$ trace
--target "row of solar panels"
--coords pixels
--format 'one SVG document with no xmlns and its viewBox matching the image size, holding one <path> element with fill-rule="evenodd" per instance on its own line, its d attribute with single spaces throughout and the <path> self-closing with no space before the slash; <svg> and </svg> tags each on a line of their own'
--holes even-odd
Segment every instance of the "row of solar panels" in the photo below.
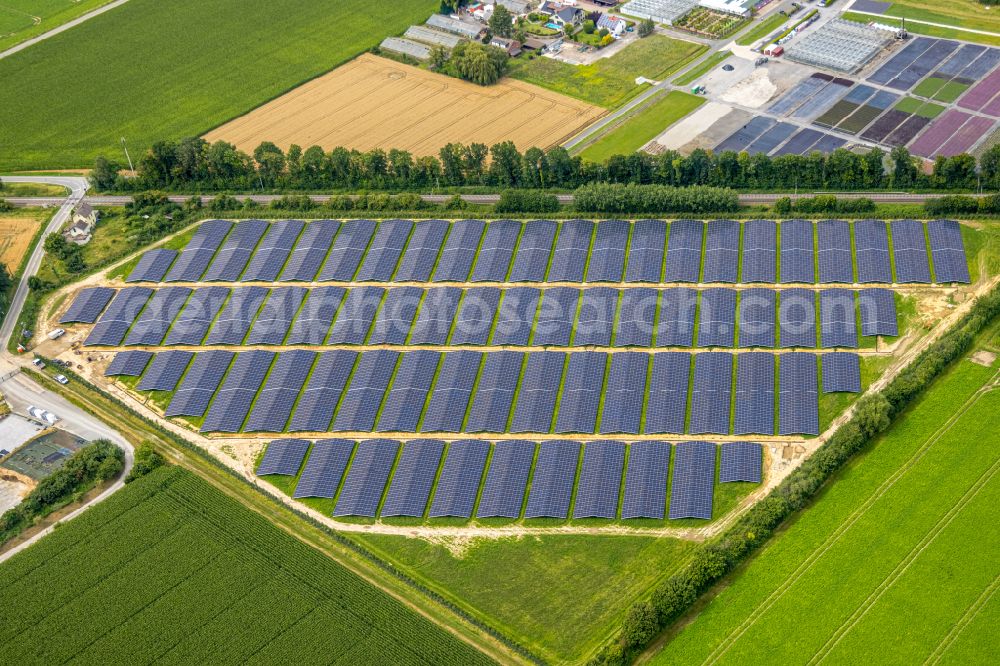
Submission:
<svg viewBox="0 0 1000 666">
<path fill-rule="evenodd" d="M 880 220 L 823 220 L 816 224 L 806 220 L 770 221 L 695 220 L 587 221 L 455 221 L 362 220 L 301 222 L 293 219 L 276 222 L 212 220 L 204 223 L 181 252 L 159 248 L 144 255 L 126 280 L 133 282 L 263 281 L 486 282 L 709 282 L 814 283 L 851 283 L 932 282 L 929 247 L 937 283 L 970 281 L 960 227 L 955 221 L 936 220 L 925 224 L 911 219 L 891 222 L 891 242 L 886 223 Z"/>
<path fill-rule="evenodd" d="M 218 349 L 201 353 L 128 351 L 117 354 L 105 373 L 110 376 L 138 376 L 137 390 L 176 391 L 164 415 L 203 418 L 202 432 L 297 432 L 602 433 L 775 434 L 819 434 L 818 397 L 820 386 L 816 354 L 803 352 L 774 353 L 682 352 L 498 352 L 413 350 L 404 352 L 381 349 L 362 352 L 296 350 L 278 353 L 260 350 L 238 353 Z M 823 392 L 860 392 L 860 358 L 851 352 L 821 354 Z"/>
<path fill-rule="evenodd" d="M 175 286 L 156 289 L 133 287 L 118 291 L 100 287 L 82 291 L 61 319 L 62 323 L 97 321 L 84 344 L 90 346 L 251 345 L 403 345 L 686 347 L 858 347 L 858 325 L 862 336 L 898 335 L 895 298 L 891 290 L 878 288 L 858 290 L 835 288 L 819 290 L 796 288 L 782 290 L 715 288 L 706 289 L 633 287 L 629 289 L 554 287 L 542 290 L 531 287 L 422 288 L 418 287 L 281 287 L 270 289 L 261 286 L 188 288 Z"/>
<path fill-rule="evenodd" d="M 646 441 L 627 444 L 615 441 L 595 441 L 582 444 L 575 441 L 501 441 L 461 440 L 448 443 L 430 439 L 409 441 L 401 447 L 396 440 L 376 439 L 357 442 L 341 439 L 318 440 L 287 439 L 271 441 L 257 470 L 258 476 L 300 474 L 293 497 L 335 499 L 334 516 L 378 516 L 548 518 L 664 519 L 672 449 L 676 449 L 669 481 L 669 518 L 711 519 L 717 452 L 720 448 L 719 482 L 761 482 L 763 453 L 758 443 L 730 442 L 719 447 L 709 442 L 685 442 L 673 446 L 668 442 Z"/>
</svg>

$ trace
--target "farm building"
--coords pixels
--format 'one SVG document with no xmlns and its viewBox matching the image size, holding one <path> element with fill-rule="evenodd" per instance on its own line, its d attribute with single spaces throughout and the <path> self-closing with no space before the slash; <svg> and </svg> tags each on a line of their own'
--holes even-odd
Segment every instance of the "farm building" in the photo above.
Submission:
<svg viewBox="0 0 1000 666">
<path fill-rule="evenodd" d="M 797 62 L 847 73 L 856 72 L 873 59 L 893 40 L 893 34 L 873 27 L 840 19 L 834 19 L 786 49 L 786 57 Z"/>
<path fill-rule="evenodd" d="M 430 48 L 423 44 L 407 39 L 388 37 L 380 45 L 381 50 L 408 56 L 422 61 L 430 59 Z"/>
<path fill-rule="evenodd" d="M 672 25 L 697 7 L 701 7 L 707 9 L 743 17 L 749 17 L 758 0 L 633 0 L 622 6 L 620 13 L 642 19 L 651 19 L 656 22 L 668 25 Z"/>
<path fill-rule="evenodd" d="M 430 27 L 445 31 L 469 39 L 480 39 L 487 30 L 483 25 L 464 21 L 439 14 L 434 14 L 427 20 L 426 25 Z"/>
<path fill-rule="evenodd" d="M 521 43 L 517 40 L 500 37 L 494 37 L 490 43 L 492 46 L 503 49 L 510 57 L 515 57 L 521 53 Z"/>
<path fill-rule="evenodd" d="M 462 38 L 454 34 L 445 32 L 424 26 L 415 26 L 408 28 L 404 35 L 405 38 L 416 41 L 432 45 L 439 45 L 449 49 L 453 48 L 462 41 Z"/>
<path fill-rule="evenodd" d="M 533 4 L 527 0 L 486 0 L 487 5 L 499 4 L 507 9 L 516 16 L 524 15 L 530 12 Z"/>
</svg>

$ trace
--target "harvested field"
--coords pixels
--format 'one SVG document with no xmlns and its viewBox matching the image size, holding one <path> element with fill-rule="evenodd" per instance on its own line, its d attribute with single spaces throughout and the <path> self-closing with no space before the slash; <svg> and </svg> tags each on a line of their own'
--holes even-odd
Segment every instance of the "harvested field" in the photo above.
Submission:
<svg viewBox="0 0 1000 666">
<path fill-rule="evenodd" d="M 338 146 L 366 151 L 376 148 L 407 150 L 418 156 L 437 154 L 441 147 L 451 142 L 492 144 L 511 139 L 522 149 L 533 146 L 546 147 L 558 144 L 602 115 L 605 110 L 510 78 L 487 88 L 366 54 L 205 135 L 208 141 L 225 140 L 248 152 L 267 139 L 286 149 L 292 144 L 304 146 L 318 145 L 328 150 Z"/>
<path fill-rule="evenodd" d="M 32 217 L 0 217 L 0 264 L 4 265 L 13 274 L 20 265 L 23 258 L 27 253 L 39 224 L 38 220 Z"/>
</svg>

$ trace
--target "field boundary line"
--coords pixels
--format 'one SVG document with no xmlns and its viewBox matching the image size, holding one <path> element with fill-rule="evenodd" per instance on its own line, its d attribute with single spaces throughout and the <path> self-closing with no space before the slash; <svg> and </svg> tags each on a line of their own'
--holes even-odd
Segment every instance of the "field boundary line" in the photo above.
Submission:
<svg viewBox="0 0 1000 666">
<path fill-rule="evenodd" d="M 780 585 L 722 642 L 710 653 L 702 663 L 706 664 L 715 663 L 720 658 L 794 585 L 798 582 L 825 553 L 830 550 L 851 527 L 908 472 L 922 459 L 934 444 L 938 442 L 971 407 L 978 401 L 982 394 L 990 390 L 990 384 L 986 384 L 978 390 L 913 454 L 907 462 L 886 479 L 864 503 L 848 515 L 846 520 L 815 550 L 800 564 L 784 582 Z M 1000 373 L 993 374 L 990 382 L 994 381 Z"/>
<path fill-rule="evenodd" d="M 995 476 L 1000 466 L 1000 458 L 997 458 L 994 462 L 947 512 L 937 522 L 910 551 L 855 610 L 846 622 L 842 624 L 819 650 L 810 659 L 806 664 L 817 664 L 822 662 L 841 641 L 867 614 L 875 604 L 906 572 L 920 555 L 935 542 L 937 538 L 954 520 L 961 512 Z"/>
<path fill-rule="evenodd" d="M 1000 587 L 1000 576 L 996 576 L 993 581 L 973 603 L 925 661 L 925 665 L 938 663 L 950 647 L 966 628 L 979 614 Z"/>
</svg>

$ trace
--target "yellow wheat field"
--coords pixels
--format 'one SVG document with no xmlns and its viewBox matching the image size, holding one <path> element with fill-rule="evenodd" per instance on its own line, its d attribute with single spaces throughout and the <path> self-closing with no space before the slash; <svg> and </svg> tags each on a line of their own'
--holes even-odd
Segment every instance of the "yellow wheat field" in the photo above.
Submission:
<svg viewBox="0 0 1000 666">
<path fill-rule="evenodd" d="M 37 219 L 26 217 L 14 217 L 8 218 L 0 217 L 0 264 L 5 265 L 11 274 L 17 270 L 28 251 L 39 223 Z"/>
<path fill-rule="evenodd" d="M 364 151 L 376 148 L 407 150 L 418 156 L 437 154 L 441 147 L 451 142 L 492 144 L 509 139 L 522 149 L 533 146 L 546 148 L 558 144 L 601 116 L 604 109 L 510 78 L 492 86 L 484 87 L 367 54 L 303 85 L 261 107 L 204 135 L 208 141 L 224 140 L 249 153 L 263 141 L 271 141 L 286 150 L 292 143 L 305 147 L 317 144 L 327 150 L 340 146 Z"/>
</svg>

